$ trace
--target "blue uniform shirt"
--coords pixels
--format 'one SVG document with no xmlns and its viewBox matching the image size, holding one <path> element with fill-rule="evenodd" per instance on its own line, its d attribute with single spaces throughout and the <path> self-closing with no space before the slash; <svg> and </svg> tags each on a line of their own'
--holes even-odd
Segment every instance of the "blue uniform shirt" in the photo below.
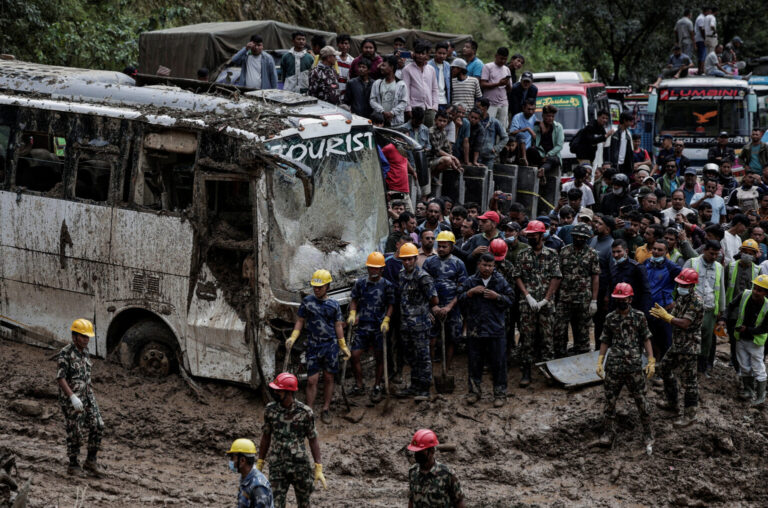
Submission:
<svg viewBox="0 0 768 508">
<path fill-rule="evenodd" d="M 460 289 L 459 299 L 466 314 L 467 331 L 468 337 L 503 337 L 505 333 L 506 315 L 507 309 L 514 304 L 514 290 L 499 272 L 494 269 L 486 287 L 479 274 L 475 274 L 467 279 Z M 467 292 L 475 286 L 484 286 L 500 295 L 497 299 L 490 299 L 478 296 L 467 297 Z"/>
<path fill-rule="evenodd" d="M 438 297 L 440 306 L 445 306 L 458 296 L 458 288 L 468 277 L 467 271 L 463 262 L 454 255 L 451 255 L 444 259 L 437 256 L 432 256 L 426 259 L 422 267 L 433 279 Z"/>
<path fill-rule="evenodd" d="M 655 263 L 650 259 L 644 262 L 644 266 L 646 270 L 651 298 L 651 306 L 656 303 L 664 307 L 670 305 L 673 301 L 672 293 L 676 285 L 674 279 L 681 271 L 681 267 L 675 263 L 665 258 L 661 263 Z"/>
<path fill-rule="evenodd" d="M 237 508 L 274 508 L 274 503 L 273 496 L 270 484 L 266 477 L 254 466 L 249 473 L 245 477 L 241 479 L 238 494 L 238 501 Z"/>
<path fill-rule="evenodd" d="M 318 342 L 333 341 L 337 338 L 334 324 L 338 321 L 343 321 L 341 310 L 337 301 L 331 298 L 327 298 L 323 300 L 317 299 L 313 294 L 304 298 L 298 310 L 298 315 L 306 320 L 306 328 L 308 335 L 309 342 Z"/>
<path fill-rule="evenodd" d="M 417 265 L 409 275 L 404 268 L 399 273 L 399 287 L 401 315 L 401 329 L 406 331 L 421 332 L 429 330 L 433 324 L 430 318 L 430 299 L 437 296 L 433 281 L 430 275 Z"/>
<path fill-rule="evenodd" d="M 394 288 L 393 283 L 381 277 L 377 282 L 371 282 L 366 275 L 356 280 L 351 292 L 351 298 L 357 301 L 358 329 L 366 331 L 379 331 L 381 323 L 385 317 L 388 306 L 393 305 L 395 301 Z"/>
</svg>

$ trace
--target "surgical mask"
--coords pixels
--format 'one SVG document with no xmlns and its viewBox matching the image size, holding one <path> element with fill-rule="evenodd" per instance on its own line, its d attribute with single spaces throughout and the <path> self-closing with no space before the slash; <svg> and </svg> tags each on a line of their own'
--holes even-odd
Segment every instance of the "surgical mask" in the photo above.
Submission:
<svg viewBox="0 0 768 508">
<path fill-rule="evenodd" d="M 418 464 L 423 465 L 427 463 L 428 461 L 428 455 L 426 450 L 421 450 L 423 451 L 415 452 L 414 457 L 415 460 Z"/>
<path fill-rule="evenodd" d="M 626 310 L 629 306 L 629 302 L 625 300 L 618 300 L 616 303 L 617 308 L 620 310 Z"/>
<path fill-rule="evenodd" d="M 679 295 L 683 296 L 688 295 L 690 291 L 689 290 L 688 288 L 684 288 L 678 287 L 677 291 Z"/>
<path fill-rule="evenodd" d="M 662 256 L 658 257 L 653 257 L 651 258 L 652 262 L 657 263 L 661 263 L 663 262 L 665 258 Z"/>
<path fill-rule="evenodd" d="M 228 465 L 230 471 L 234 473 L 238 473 L 238 471 L 235 466 L 235 464 L 233 460 L 229 460 Z"/>
<path fill-rule="evenodd" d="M 545 240 L 549 238 L 550 234 L 549 232 L 545 232 L 542 239 Z"/>
<path fill-rule="evenodd" d="M 619 264 L 624 262 L 628 259 L 627 258 L 626 256 L 615 260 L 617 264 Z"/>
<path fill-rule="evenodd" d="M 613 194 L 615 195 L 619 195 L 623 194 L 624 190 L 623 188 L 618 188 L 614 187 L 612 190 Z"/>
<path fill-rule="evenodd" d="M 573 244 L 580 247 L 585 245 L 586 243 L 586 238 L 582 237 L 573 237 Z"/>
<path fill-rule="evenodd" d="M 742 253 L 740 257 L 742 261 L 743 261 L 746 263 L 750 263 L 754 262 L 754 258 L 755 259 L 753 255 L 745 254 Z"/>
</svg>

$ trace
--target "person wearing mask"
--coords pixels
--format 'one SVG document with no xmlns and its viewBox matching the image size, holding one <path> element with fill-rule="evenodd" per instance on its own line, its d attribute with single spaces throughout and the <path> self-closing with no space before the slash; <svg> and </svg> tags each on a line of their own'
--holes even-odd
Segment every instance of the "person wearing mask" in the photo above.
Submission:
<svg viewBox="0 0 768 508">
<path fill-rule="evenodd" d="M 283 89 L 289 91 L 305 94 L 309 86 L 309 74 L 314 62 L 314 57 L 305 49 L 306 39 L 306 33 L 299 31 L 292 33 L 293 47 L 281 57 L 281 71 L 283 79 Z"/>
<path fill-rule="evenodd" d="M 255 465 L 257 451 L 254 443 L 249 439 L 235 439 L 226 454 L 228 458 L 230 471 L 240 475 L 240 480 L 238 492 L 238 508 L 273 508 L 274 502 L 270 483 L 261 471 Z"/>
<path fill-rule="evenodd" d="M 742 380 L 743 389 L 739 397 L 741 400 L 750 401 L 753 406 L 761 406 L 766 400 L 766 370 L 764 360 L 764 347 L 768 333 L 768 324 L 765 320 L 765 316 L 768 311 L 768 275 L 760 275 L 752 281 L 752 288 L 744 290 L 728 307 L 729 314 L 733 312 L 738 316 L 735 325 L 734 338 L 736 342 L 736 350 L 740 367 L 739 374 Z"/>
<path fill-rule="evenodd" d="M 617 217 L 620 215 L 620 210 L 624 207 L 635 207 L 637 203 L 630 195 L 628 191 L 629 187 L 629 179 L 624 173 L 618 173 L 611 178 L 611 188 L 612 192 L 604 195 L 601 202 L 599 211 L 606 215 Z"/>
<path fill-rule="evenodd" d="M 661 238 L 655 240 L 651 252 L 653 257 L 645 261 L 644 265 L 648 278 L 652 304 L 663 307 L 668 310 L 673 308 L 673 291 L 675 287 L 674 279 L 681 273 L 681 267 L 667 258 L 669 247 L 665 239 Z M 653 335 L 654 357 L 661 359 L 671 345 L 672 329 L 668 323 L 654 316 L 649 321 L 649 326 Z"/>
<path fill-rule="evenodd" d="M 374 112 L 382 114 L 384 118 L 384 126 L 389 127 L 397 127 L 405 122 L 404 115 L 409 103 L 408 89 L 405 83 L 397 80 L 394 73 L 397 66 L 396 57 L 390 55 L 380 62 L 379 70 L 382 77 L 374 82 L 371 88 L 370 99 L 370 106 Z M 354 74 L 357 76 L 359 71 Z"/>
<path fill-rule="evenodd" d="M 725 284 L 726 290 L 725 305 L 730 305 L 733 301 L 736 295 L 751 287 L 752 280 L 756 278 L 759 273 L 759 267 L 754 263 L 759 249 L 758 243 L 751 239 L 747 239 L 742 243 L 736 258 L 725 266 Z M 725 320 L 731 337 L 733 332 L 738 312 L 734 310 L 725 316 Z M 731 340 L 732 348 L 735 353 L 735 341 Z M 738 355 L 733 357 L 738 360 Z"/>
<path fill-rule="evenodd" d="M 634 289 L 635 293 L 631 303 L 632 307 L 647 314 L 650 308 L 650 291 L 645 267 L 629 257 L 628 247 L 626 241 L 617 238 L 612 245 L 612 252 L 613 262 L 610 266 L 610 275 L 608 287 L 614 287 L 620 283 L 627 283 Z M 606 298 L 604 301 L 609 310 L 615 310 L 615 302 Z"/>
<path fill-rule="evenodd" d="M 255 89 L 274 89 L 278 88 L 278 82 L 274 59 L 268 53 L 264 52 L 263 38 L 258 35 L 253 35 L 248 43 L 239 51 L 234 55 L 230 61 L 231 65 L 241 65 L 241 72 L 235 85 Z"/>
<path fill-rule="evenodd" d="M 433 431 L 428 429 L 421 429 L 416 431 L 407 449 L 414 454 L 415 463 L 410 468 L 408 473 L 409 487 L 408 508 L 418 507 L 435 506 L 458 508 L 465 508 L 464 497 L 458 478 L 447 466 L 435 460 L 436 450 L 439 443 L 437 437 Z"/>
</svg>

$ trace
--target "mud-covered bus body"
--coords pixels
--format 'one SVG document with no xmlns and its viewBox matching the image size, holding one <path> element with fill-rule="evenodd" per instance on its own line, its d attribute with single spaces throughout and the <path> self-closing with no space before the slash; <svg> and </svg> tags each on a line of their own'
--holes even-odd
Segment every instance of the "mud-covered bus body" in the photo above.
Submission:
<svg viewBox="0 0 768 508">
<path fill-rule="evenodd" d="M 136 87 L 122 79 L 90 79 L 88 72 L 16 62 L 0 62 L 0 333 L 9 338 L 56 348 L 69 341 L 69 324 L 75 316 L 93 319 L 97 330 L 88 352 L 101 358 L 110 355 L 127 365 L 136 365 L 149 374 L 165 375 L 178 365 L 192 375 L 253 385 L 273 375 L 311 273 L 322 266 L 333 274 L 330 296 L 346 305 L 352 281 L 363 272 L 365 255 L 381 246 L 388 232 L 383 181 L 370 122 L 310 98 L 275 90 L 230 97 L 193 93 L 169 87 Z"/>
</svg>

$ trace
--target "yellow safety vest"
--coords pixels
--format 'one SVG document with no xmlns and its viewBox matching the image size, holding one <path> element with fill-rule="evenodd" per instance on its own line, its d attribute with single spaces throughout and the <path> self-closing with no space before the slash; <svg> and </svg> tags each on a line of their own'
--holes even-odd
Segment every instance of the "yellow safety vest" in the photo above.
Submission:
<svg viewBox="0 0 768 508">
<path fill-rule="evenodd" d="M 739 315 L 735 327 L 737 330 L 743 324 L 745 308 L 748 300 L 751 296 L 753 290 L 745 290 L 742 295 L 740 304 Z M 759 312 L 755 323 L 755 327 L 759 327 L 762 323 L 768 310 L 768 301 L 763 297 L 763 304 Z M 764 333 L 759 335 L 754 335 L 753 341 L 756 345 L 761 346 L 765 344 L 768 333 Z M 737 340 L 740 340 L 740 334 L 738 331 L 734 331 L 734 335 Z"/>
<path fill-rule="evenodd" d="M 720 295 L 721 289 L 722 271 L 723 267 L 719 262 L 715 261 L 715 275 L 716 279 L 714 289 L 714 296 L 715 302 L 714 313 L 716 317 L 719 313 Z M 697 274 L 700 274 L 701 262 L 700 256 L 695 258 L 691 259 L 691 267 L 695 270 Z"/>
<path fill-rule="evenodd" d="M 726 294 L 726 305 L 728 305 L 732 302 L 733 298 L 733 294 L 738 274 L 739 266 L 738 261 L 734 261 L 729 264 L 730 272 L 729 282 Z M 754 280 L 758 275 L 759 271 L 759 267 L 753 263 L 751 263 L 751 279 L 749 280 Z"/>
</svg>

